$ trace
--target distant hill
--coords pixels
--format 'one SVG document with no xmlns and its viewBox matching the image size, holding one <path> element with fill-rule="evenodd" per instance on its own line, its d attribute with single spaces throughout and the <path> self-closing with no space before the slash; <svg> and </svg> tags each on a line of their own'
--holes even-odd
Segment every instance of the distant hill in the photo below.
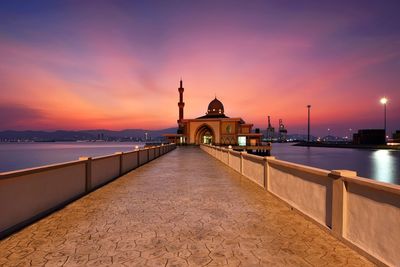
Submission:
<svg viewBox="0 0 400 267">
<path fill-rule="evenodd" d="M 93 130 L 71 131 L 58 130 L 56 131 L 13 131 L 15 130 L 0 131 L 0 141 L 41 141 L 45 142 L 58 141 L 66 141 L 89 140 L 97 140 L 122 141 L 145 141 L 146 138 L 145 133 L 147 133 L 147 140 L 158 140 L 162 139 L 162 134 L 169 133 L 176 133 L 177 128 L 168 128 L 166 129 L 155 130 L 133 129 L 127 129 L 119 131 L 115 131 L 103 129 Z"/>
</svg>

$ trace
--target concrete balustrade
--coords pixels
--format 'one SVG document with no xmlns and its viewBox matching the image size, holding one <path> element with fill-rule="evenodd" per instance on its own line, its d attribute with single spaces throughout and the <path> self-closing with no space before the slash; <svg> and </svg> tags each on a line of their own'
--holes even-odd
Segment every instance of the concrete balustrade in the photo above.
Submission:
<svg viewBox="0 0 400 267">
<path fill-rule="evenodd" d="M 400 246 L 400 193 L 399 186 L 385 184 L 354 176 L 347 176 L 345 173 L 342 177 L 341 182 L 346 190 L 343 196 L 344 200 L 342 235 L 345 239 L 381 260 L 392 265 L 400 265 L 400 256 L 399 252 Z"/>
<path fill-rule="evenodd" d="M 149 154 L 148 150 L 150 149 L 146 148 L 144 149 L 139 150 L 139 165 L 142 165 L 148 162 L 149 160 Z"/>
<path fill-rule="evenodd" d="M 64 203 L 83 195 L 86 191 L 86 166 L 85 162 L 79 161 L 75 161 L 61 164 L 51 165 L 43 167 L 28 169 L 16 172 L 9 172 L 0 174 L 0 234 L 5 235 L 19 228 L 19 226 L 25 223 L 29 223 L 32 218 L 34 220 L 37 215 L 50 210 Z"/>
<path fill-rule="evenodd" d="M 155 155 L 155 149 L 156 148 L 152 147 L 148 149 L 149 157 L 149 161 L 153 160 L 153 158 L 154 160 L 156 156 Z"/>
<path fill-rule="evenodd" d="M 139 166 L 138 157 L 139 152 L 137 151 L 133 151 L 131 152 L 127 152 L 122 154 L 122 172 L 123 174 L 129 172 L 129 171 L 134 169 Z"/>
<path fill-rule="evenodd" d="M 207 145 L 201 145 L 201 149 L 240 173 L 247 178 L 284 201 L 294 208 L 314 221 L 336 237 L 376 263 L 385 266 L 397 266 L 400 262 L 400 256 L 398 252 L 400 247 L 400 186 L 375 181 L 357 176 L 356 172 L 345 170 L 334 170 L 330 171 L 279 160 L 274 157 L 263 157 L 249 154 L 245 152 L 239 152 L 224 148 Z"/>
<path fill-rule="evenodd" d="M 157 147 L 155 147 L 154 151 L 155 155 L 155 159 L 156 158 L 160 156 L 160 148 L 158 145 Z"/>
<path fill-rule="evenodd" d="M 221 161 L 228 165 L 229 165 L 229 155 L 228 151 L 224 150 L 221 150 Z"/>
<path fill-rule="evenodd" d="M 332 178 L 329 176 L 330 172 L 324 170 L 278 160 L 276 159 L 267 159 L 269 167 L 269 191 L 284 200 L 292 206 L 306 214 L 323 225 L 330 227 L 332 226 L 331 220 L 332 192 Z"/>
<path fill-rule="evenodd" d="M 228 165 L 235 170 L 241 173 L 242 164 L 241 163 L 241 153 L 236 151 L 231 150 L 233 151 L 228 151 L 229 163 Z"/>
<path fill-rule="evenodd" d="M 92 160 L 92 168 L 91 172 L 92 172 L 91 182 L 92 188 L 96 188 L 121 175 L 120 166 L 120 154 L 112 155 L 94 158 Z"/>
<path fill-rule="evenodd" d="M 82 157 L 77 161 L 51 165 L 16 171 L 0 173 L 0 239 L 19 229 L 64 206 L 74 200 L 88 193 L 102 185 L 111 181 L 125 173 L 130 171 L 146 163 L 160 155 L 167 153 L 176 148 L 176 144 L 169 144 L 155 147 L 141 149 L 124 153 L 120 152 L 111 155 L 93 158 L 89 157 Z"/>
<path fill-rule="evenodd" d="M 263 187 L 264 187 L 264 158 L 253 155 L 246 153 L 241 153 L 241 165 L 242 165 L 241 169 L 241 173 L 248 178 L 257 184 Z"/>
</svg>

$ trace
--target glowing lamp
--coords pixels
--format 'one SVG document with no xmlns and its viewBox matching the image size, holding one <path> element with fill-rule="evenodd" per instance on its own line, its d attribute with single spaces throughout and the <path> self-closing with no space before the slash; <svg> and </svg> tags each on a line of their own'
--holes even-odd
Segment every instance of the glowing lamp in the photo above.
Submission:
<svg viewBox="0 0 400 267">
<path fill-rule="evenodd" d="M 384 105 L 388 102 L 388 99 L 385 97 L 384 97 L 380 99 L 380 103 Z"/>
</svg>

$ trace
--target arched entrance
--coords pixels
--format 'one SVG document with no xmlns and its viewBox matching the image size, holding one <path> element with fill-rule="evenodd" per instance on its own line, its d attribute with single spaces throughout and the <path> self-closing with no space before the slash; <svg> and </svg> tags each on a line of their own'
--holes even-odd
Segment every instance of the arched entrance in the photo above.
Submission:
<svg viewBox="0 0 400 267">
<path fill-rule="evenodd" d="M 214 132 L 211 127 L 206 124 L 203 124 L 198 128 L 196 132 L 195 137 L 196 144 L 212 144 L 215 140 L 215 136 Z"/>
</svg>

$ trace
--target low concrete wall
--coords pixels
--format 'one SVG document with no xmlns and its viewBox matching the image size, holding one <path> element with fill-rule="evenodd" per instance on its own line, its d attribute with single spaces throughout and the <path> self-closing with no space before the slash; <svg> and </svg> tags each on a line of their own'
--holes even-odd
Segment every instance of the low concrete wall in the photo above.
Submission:
<svg viewBox="0 0 400 267">
<path fill-rule="evenodd" d="M 143 149 L 139 150 L 139 165 L 142 165 L 148 162 L 149 160 L 149 155 L 148 148 Z"/>
<path fill-rule="evenodd" d="M 221 153 L 221 161 L 226 164 L 228 165 L 229 163 L 229 152 L 225 150 L 222 150 Z"/>
<path fill-rule="evenodd" d="M 36 168 L 19 171 L 4 173 L 0 174 L 0 238 L 3 231 L 6 235 L 15 229 L 20 224 L 40 214 L 69 200 L 80 196 L 84 194 L 86 189 L 86 166 L 85 162 L 76 161 L 68 163 L 53 165 L 49 165 L 45 167 Z"/>
<path fill-rule="evenodd" d="M 314 219 L 323 225 L 331 227 L 331 216 L 332 212 L 331 208 L 332 202 L 332 178 L 329 177 L 329 171 L 309 167 L 304 165 L 294 164 L 274 159 L 268 160 L 269 170 L 269 191 L 271 192 L 291 205 Z"/>
<path fill-rule="evenodd" d="M 123 153 L 122 158 L 123 156 L 122 165 L 122 173 L 126 173 L 129 171 L 134 169 L 139 166 L 138 157 L 139 152 L 137 151 L 133 151 L 131 152 Z"/>
<path fill-rule="evenodd" d="M 355 172 L 344 170 L 334 170 L 330 171 L 278 160 L 273 157 L 262 157 L 208 145 L 201 145 L 201 149 L 214 157 L 218 158 L 218 151 L 227 152 L 229 157 L 227 165 L 286 202 L 300 212 L 312 219 L 334 235 L 379 265 L 390 266 L 400 266 L 400 255 L 398 251 L 400 247 L 400 186 L 375 181 L 357 176 Z M 224 157 L 222 161 L 226 163 Z"/>
<path fill-rule="evenodd" d="M 249 154 L 245 153 L 241 153 L 242 159 L 242 174 L 254 182 L 262 187 L 264 187 L 264 158 Z"/>
<path fill-rule="evenodd" d="M 78 161 L 64 163 L 17 171 L 0 173 L 0 239 L 44 216 L 91 191 L 100 186 L 139 166 L 148 162 L 148 154 L 155 156 L 160 147 L 153 147 L 148 149 L 142 149 L 135 151 L 124 153 L 120 152 L 113 155 L 94 158 L 83 157 Z M 164 154 L 176 148 L 176 144 L 162 145 L 162 150 Z M 140 162 L 140 154 L 142 158 Z"/>
<path fill-rule="evenodd" d="M 91 184 L 93 188 L 96 188 L 120 176 L 120 155 L 116 154 L 118 155 L 113 155 L 95 158 L 93 158 L 92 163 L 92 171 Z"/>
<path fill-rule="evenodd" d="M 150 147 L 148 150 L 149 154 L 149 161 L 153 160 L 153 158 L 154 160 L 156 156 L 155 155 L 155 149 L 154 147 Z"/>
<path fill-rule="evenodd" d="M 383 186 L 379 183 L 372 182 L 366 179 L 351 177 L 345 177 L 344 181 L 347 192 L 345 201 L 343 234 L 344 238 L 389 265 L 399 266 L 400 262 L 400 194 L 396 186 L 387 187 Z"/>
<path fill-rule="evenodd" d="M 229 166 L 238 172 L 241 172 L 241 153 L 239 152 L 233 151 L 229 151 Z"/>
</svg>

